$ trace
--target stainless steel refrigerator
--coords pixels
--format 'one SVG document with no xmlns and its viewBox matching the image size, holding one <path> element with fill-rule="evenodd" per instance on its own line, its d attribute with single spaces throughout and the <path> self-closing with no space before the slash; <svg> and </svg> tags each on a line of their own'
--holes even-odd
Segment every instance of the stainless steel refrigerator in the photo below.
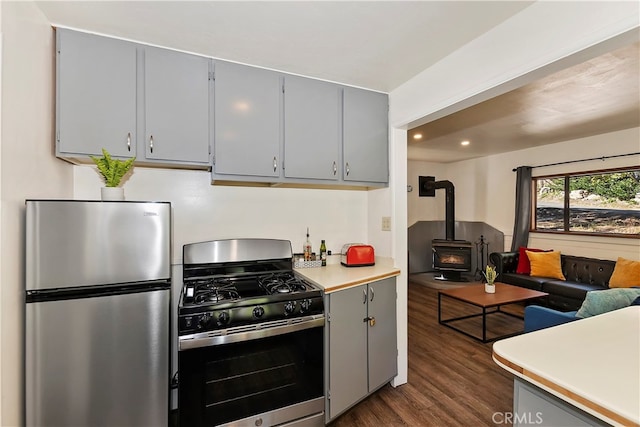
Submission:
<svg viewBox="0 0 640 427">
<path fill-rule="evenodd" d="M 27 426 L 164 426 L 168 425 L 170 362 L 170 297 L 171 205 L 166 202 L 113 202 L 57 200 L 26 200 L 26 278 L 25 397 Z"/>
</svg>

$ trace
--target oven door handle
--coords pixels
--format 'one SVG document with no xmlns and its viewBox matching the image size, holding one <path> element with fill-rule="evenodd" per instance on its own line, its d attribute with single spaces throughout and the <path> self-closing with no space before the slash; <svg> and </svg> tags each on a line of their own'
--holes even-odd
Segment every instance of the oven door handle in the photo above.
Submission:
<svg viewBox="0 0 640 427">
<path fill-rule="evenodd" d="M 242 326 L 219 331 L 204 332 L 179 337 L 179 351 L 245 341 L 275 336 L 323 326 L 325 325 L 325 316 L 321 314 L 285 320 L 268 322 L 254 325 Z"/>
</svg>

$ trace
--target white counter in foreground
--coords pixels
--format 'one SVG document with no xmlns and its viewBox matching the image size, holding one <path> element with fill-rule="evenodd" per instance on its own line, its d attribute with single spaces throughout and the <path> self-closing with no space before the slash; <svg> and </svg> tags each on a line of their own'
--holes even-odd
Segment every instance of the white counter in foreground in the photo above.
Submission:
<svg viewBox="0 0 640 427">
<path fill-rule="evenodd" d="M 629 426 L 640 426 L 640 306 L 632 306 L 604 314 L 499 341 L 493 344 L 493 357 L 495 362 L 518 377 L 561 399 L 571 405 L 609 424 Z"/>
<path fill-rule="evenodd" d="M 359 267 L 346 267 L 339 264 L 330 264 L 324 267 L 304 268 L 295 269 L 295 271 L 317 286 L 321 287 L 328 293 L 350 287 L 372 282 L 386 278 L 396 276 L 400 274 L 400 269 L 395 267 L 392 258 L 376 257 L 376 261 L 374 266 Z"/>
</svg>

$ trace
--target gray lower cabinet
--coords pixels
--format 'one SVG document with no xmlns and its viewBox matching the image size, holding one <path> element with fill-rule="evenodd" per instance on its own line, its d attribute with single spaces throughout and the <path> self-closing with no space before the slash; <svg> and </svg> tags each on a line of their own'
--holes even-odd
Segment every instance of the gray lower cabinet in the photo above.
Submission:
<svg viewBox="0 0 640 427">
<path fill-rule="evenodd" d="M 57 59 L 56 102 L 56 154 L 60 157 L 74 157 L 100 154 L 103 147 L 115 156 L 130 157 L 136 154 L 136 44 L 127 42 L 58 28 L 56 52 Z"/>
<path fill-rule="evenodd" d="M 326 417 L 327 422 L 332 420 L 392 379 L 397 373 L 397 344 L 396 293 L 395 278 L 390 278 L 327 294 L 325 307 L 327 318 L 325 345 Z"/>
<path fill-rule="evenodd" d="M 345 86 L 344 90 L 343 139 L 343 180 L 351 182 L 359 182 L 383 184 L 388 183 L 389 178 L 388 131 L 388 95 L 380 93 Z"/>
<path fill-rule="evenodd" d="M 339 168 L 340 170 L 341 120 L 342 108 L 341 87 L 335 84 L 317 80 L 295 76 L 288 75 L 284 76 L 284 176 L 288 178 L 297 178 L 336 181 L 340 179 Z"/>
<path fill-rule="evenodd" d="M 165 164 L 174 167 L 207 168 L 209 164 L 209 73 L 211 59 L 65 29 L 57 29 L 56 156 L 79 163 L 91 163 L 88 155 L 100 155 L 103 147 L 116 157 L 137 157 L 136 163 Z"/>
<path fill-rule="evenodd" d="M 214 116 L 214 154 L 212 172 L 212 179 L 243 179 L 243 177 L 267 177 L 278 178 L 281 173 L 282 160 L 281 153 L 282 75 L 272 71 L 221 61 L 215 61 L 214 66 L 215 83 L 214 88 L 215 109 Z"/>
</svg>

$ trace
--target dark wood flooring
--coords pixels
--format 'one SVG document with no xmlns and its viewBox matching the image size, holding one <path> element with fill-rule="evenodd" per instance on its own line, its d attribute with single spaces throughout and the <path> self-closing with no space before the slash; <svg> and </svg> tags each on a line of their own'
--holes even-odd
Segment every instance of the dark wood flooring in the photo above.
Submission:
<svg viewBox="0 0 640 427">
<path fill-rule="evenodd" d="M 500 413 L 512 412 L 513 376 L 494 363 L 491 356 L 492 343 L 484 344 L 437 323 L 437 290 L 415 283 L 408 284 L 408 383 L 395 388 L 388 384 L 331 423 L 331 427 L 356 426 L 360 427 L 399 426 L 507 426 Z M 501 334 L 522 330 L 523 320 L 501 314 L 489 316 L 487 330 Z M 443 318 L 455 317 L 480 311 L 480 309 L 449 299 L 443 299 Z M 481 321 L 479 317 L 461 321 L 457 325 L 472 333 L 481 333 Z M 504 310 L 521 315 L 524 310 L 522 305 L 509 305 Z"/>
</svg>

